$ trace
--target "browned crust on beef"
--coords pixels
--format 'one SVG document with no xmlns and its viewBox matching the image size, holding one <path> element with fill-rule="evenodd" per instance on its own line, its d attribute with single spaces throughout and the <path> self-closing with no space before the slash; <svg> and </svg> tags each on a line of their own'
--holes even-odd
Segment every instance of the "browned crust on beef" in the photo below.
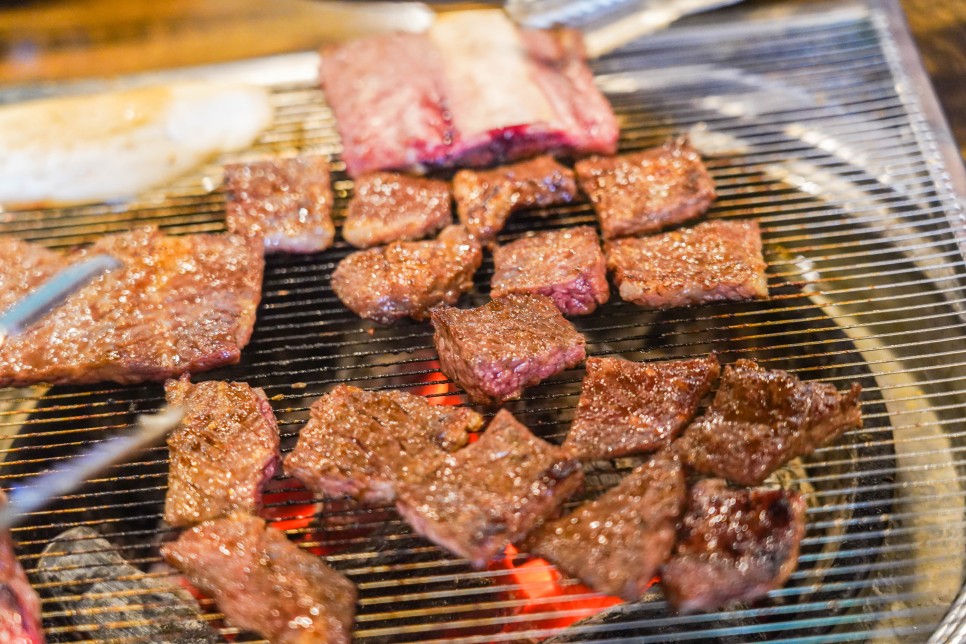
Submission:
<svg viewBox="0 0 966 644">
<path fill-rule="evenodd" d="M 355 182 L 354 190 L 342 228 L 342 234 L 346 241 L 357 248 L 365 248 L 397 241 L 408 241 L 417 240 L 434 234 L 452 222 L 451 196 L 448 184 L 444 181 L 391 173 L 380 172 L 364 176 Z"/>
</svg>

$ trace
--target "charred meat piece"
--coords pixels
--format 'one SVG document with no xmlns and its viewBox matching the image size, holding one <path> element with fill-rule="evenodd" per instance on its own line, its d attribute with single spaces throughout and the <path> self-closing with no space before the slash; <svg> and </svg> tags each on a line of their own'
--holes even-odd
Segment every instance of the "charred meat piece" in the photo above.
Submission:
<svg viewBox="0 0 966 644">
<path fill-rule="evenodd" d="M 226 165 L 224 180 L 227 194 L 226 213 L 226 226 L 230 233 L 263 238 L 266 252 L 310 253 L 324 250 L 332 246 L 335 230 L 331 215 L 333 203 L 328 160 L 320 156 L 305 156 Z"/>
<path fill-rule="evenodd" d="M 415 177 L 394 173 L 375 173 L 361 178 L 355 182 L 354 193 L 350 201 L 342 230 L 343 237 L 354 247 L 366 248 L 399 240 L 416 240 L 432 235 L 452 222 L 451 198 L 448 185 L 445 181 Z"/>
<path fill-rule="evenodd" d="M 185 408 L 185 416 L 180 425 L 167 438 L 170 454 L 168 486 L 163 519 L 173 526 L 184 527 L 239 510 L 257 513 L 262 506 L 262 486 L 275 474 L 279 461 L 279 433 L 273 411 L 262 389 L 242 383 L 213 381 L 191 384 L 185 376 L 178 380 L 170 380 L 165 384 L 167 402 Z"/>
<path fill-rule="evenodd" d="M 491 301 L 479 308 L 463 310 L 450 307 L 439 307 L 430 312 L 435 331 L 434 340 L 443 373 L 460 385 L 474 402 L 503 401 L 518 398 L 524 389 L 581 362 L 585 356 L 585 339 L 562 315 L 549 297 L 530 294 L 511 294 Z"/>
<path fill-rule="evenodd" d="M 704 166 L 698 152 L 693 149 L 686 139 L 678 138 L 667 142 L 662 146 L 641 152 L 612 157 L 595 157 L 577 162 L 575 167 L 582 189 L 590 198 L 596 210 L 604 237 L 609 239 L 655 232 L 693 219 L 704 213 L 715 197 L 714 182 Z"/>
<path fill-rule="evenodd" d="M 538 525 L 563 503 L 581 484 L 583 477 L 579 462 L 563 449 L 545 442 L 533 435 L 506 410 L 501 410 L 493 419 L 479 441 L 443 459 L 436 469 L 419 480 L 408 481 L 400 486 L 396 508 L 416 531 L 435 543 L 468 560 L 474 567 L 481 568 L 507 544 L 522 539 L 534 526 Z"/>
<path fill-rule="evenodd" d="M 605 259 L 600 247 L 596 231 L 592 227 L 585 226 L 541 233 L 522 238 L 493 250 L 494 272 L 491 285 L 491 296 L 495 298 L 512 293 L 534 293 L 549 296 L 564 315 L 582 315 L 591 313 L 610 298 Z"/>
<path fill-rule="evenodd" d="M 87 383 L 108 380 L 124 383 L 155 381 L 237 362 L 251 334 L 261 290 L 264 263 L 261 243 L 232 235 L 207 235 L 166 236 L 151 228 L 104 237 L 92 246 L 63 257 L 66 266 L 101 252 L 118 258 L 124 266 L 98 277 L 21 335 L 9 338 L 0 349 L 0 387 L 36 384 Z M 22 277 L 4 274 L 1 283 L 25 284 Z"/>
<path fill-rule="evenodd" d="M 0 642 L 9 642 L 17 644 L 43 644 L 45 639 L 41 622 L 41 612 L 40 599 L 30 584 L 14 552 L 14 544 L 9 531 L 1 531 L 0 536 Z M 7 503 L 5 494 L 0 489 L 0 508 Z"/>
<path fill-rule="evenodd" d="M 710 390 L 719 375 L 719 365 L 715 355 L 702 358 L 644 363 L 636 363 L 618 358 L 589 358 L 574 421 L 564 444 L 583 460 L 604 459 L 649 452 L 667 446 L 693 417 L 701 400 Z"/>
<path fill-rule="evenodd" d="M 576 197 L 577 189 L 573 172 L 549 156 L 542 156 L 537 158 L 488 170 L 459 170 L 453 178 L 453 191 L 460 221 L 472 235 L 483 241 L 491 239 L 503 228 L 509 215 L 514 211 L 531 206 L 544 206 L 571 202 Z"/>
<path fill-rule="evenodd" d="M 752 601 L 783 585 L 797 565 L 800 544 L 805 530 L 805 501 L 799 492 L 779 489 L 729 489 L 722 479 L 707 479 L 699 482 L 692 488 L 688 505 L 679 533 L 675 552 L 663 569 L 662 580 L 669 602 L 680 612 L 708 611 L 741 601 Z"/>
<path fill-rule="evenodd" d="M 321 559 L 291 543 L 282 531 L 267 526 L 264 520 L 242 513 L 235 513 L 228 517 L 205 522 L 181 534 L 177 541 L 163 545 L 161 552 L 165 559 L 184 574 L 190 582 L 212 596 L 230 622 L 242 629 L 254 631 L 276 644 L 302 644 L 307 642 L 348 643 L 355 612 L 356 589 L 348 579 L 331 568 Z"/>
<path fill-rule="evenodd" d="M 344 305 L 363 318 L 387 325 L 407 316 L 420 320 L 425 319 L 430 309 L 438 305 L 455 303 L 461 294 L 472 288 L 472 276 L 482 263 L 482 248 L 461 226 L 450 226 L 444 230 L 436 240 L 409 242 L 395 242 L 386 246 L 355 252 L 341 261 L 332 275 L 332 288 Z"/>
<path fill-rule="evenodd" d="M 832 384 L 801 381 L 793 375 L 781 370 L 765 370 L 751 360 L 739 360 L 724 369 L 719 388 L 708 411 L 687 428 L 676 446 L 686 463 L 699 472 L 716 475 L 743 485 L 758 485 L 780 466 L 793 458 L 810 454 L 818 447 L 835 439 L 849 428 L 861 427 L 860 384 L 853 383 L 848 392 L 840 393 Z"/>
<path fill-rule="evenodd" d="M 757 220 L 733 222 L 715 220 L 700 224 L 695 227 L 647 237 L 621 239 L 606 244 L 607 262 L 623 299 L 649 308 L 660 309 L 721 301 L 766 298 L 768 293 L 761 239 Z"/>
<path fill-rule="evenodd" d="M 223 641 L 201 616 L 199 605 L 187 591 L 180 587 L 149 576 L 126 561 L 112 544 L 88 527 L 77 527 L 60 534 L 45 548 L 37 564 L 38 576 L 53 589 L 52 594 L 63 599 L 59 602 L 74 629 L 89 632 L 92 637 L 115 641 L 172 642 L 187 644 L 211 644 Z"/>
<path fill-rule="evenodd" d="M 310 420 L 301 431 L 296 447 L 285 459 L 285 472 L 299 479 L 310 489 L 327 496 L 349 495 L 369 503 L 381 503 L 394 500 L 399 483 L 420 478 L 435 467 L 442 457 L 467 444 L 469 432 L 477 431 L 483 424 L 482 417 L 471 410 L 458 407 L 432 405 L 423 397 L 397 391 L 372 392 L 345 385 L 340 385 L 312 405 Z"/>
<path fill-rule="evenodd" d="M 545 523 L 530 534 L 521 546 L 524 551 L 548 559 L 595 590 L 631 601 L 639 600 L 671 553 L 676 537 L 676 523 L 684 508 L 686 491 L 683 469 L 676 458 L 667 453 L 661 453 L 635 469 L 618 484 L 594 501 L 581 505 L 573 512 L 557 520 Z"/>
</svg>

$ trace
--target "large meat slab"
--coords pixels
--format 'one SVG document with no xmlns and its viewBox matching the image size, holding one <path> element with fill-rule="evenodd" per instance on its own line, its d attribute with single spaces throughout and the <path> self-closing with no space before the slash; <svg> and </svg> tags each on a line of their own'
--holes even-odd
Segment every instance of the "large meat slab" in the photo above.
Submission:
<svg viewBox="0 0 966 644">
<path fill-rule="evenodd" d="M 8 303 L 27 293 L 47 273 L 102 252 L 117 258 L 124 266 L 97 278 L 20 336 L 8 338 L 0 350 L 0 387 L 48 383 L 85 383 L 109 380 L 124 383 L 155 381 L 237 362 L 251 335 L 261 291 L 264 262 L 261 242 L 236 236 L 209 234 L 168 236 L 147 228 L 105 237 L 88 248 L 64 256 L 38 250 L 29 244 L 15 244 L 32 260 L 28 274 L 15 262 L 0 260 L 0 296 Z"/>
</svg>

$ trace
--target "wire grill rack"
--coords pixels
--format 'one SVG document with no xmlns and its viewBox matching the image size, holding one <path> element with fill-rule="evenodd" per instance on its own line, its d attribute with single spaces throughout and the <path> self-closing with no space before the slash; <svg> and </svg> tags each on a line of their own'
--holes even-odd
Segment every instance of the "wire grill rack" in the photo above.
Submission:
<svg viewBox="0 0 966 644">
<path fill-rule="evenodd" d="M 708 217 L 761 219 L 771 300 L 650 313 L 616 300 L 576 323 L 588 340 L 588 353 L 651 360 L 717 352 L 724 363 L 744 357 L 843 387 L 853 379 L 862 383 L 865 427 L 779 473 L 780 481 L 807 493 L 809 520 L 798 572 L 761 604 L 686 618 L 669 611 L 657 586 L 639 603 L 618 605 L 564 629 L 552 620 L 587 616 L 591 593 L 525 598 L 512 567 L 526 556 L 509 554 L 507 566 L 477 572 L 412 533 L 390 508 L 361 509 L 338 499 L 312 498 L 297 482 L 278 476 L 267 495 L 267 515 L 301 545 L 321 553 L 361 590 L 355 635 L 360 642 L 636 641 L 919 641 L 937 628 L 963 588 L 966 549 L 966 325 L 966 272 L 962 245 L 962 168 L 946 157 L 930 94 L 921 95 L 921 70 L 907 58 L 908 39 L 894 5 L 873 1 L 759 17 L 698 20 L 629 46 L 593 64 L 598 81 L 620 115 L 623 151 L 645 148 L 684 131 L 705 152 L 720 195 Z M 403 322 L 387 329 L 361 321 L 341 305 L 329 287 L 330 272 L 350 250 L 342 241 L 324 254 L 269 257 L 255 332 L 240 364 L 196 377 L 241 380 L 265 389 L 279 418 L 284 451 L 291 450 L 312 401 L 341 381 L 372 389 L 398 388 L 462 405 L 464 398 L 438 373 L 429 325 Z M 126 429 L 137 413 L 158 409 L 163 400 L 162 387 L 102 385 L 0 390 L 0 485 L 9 488 Z M 169 579 L 156 547 L 174 533 L 161 523 L 168 450 L 160 446 L 30 517 L 14 534 L 22 561 L 35 582 L 38 554 L 51 538 L 74 525 L 94 527 L 150 578 Z M 220 161 L 134 203 L 0 212 L 0 231 L 61 249 L 146 223 L 177 233 L 223 230 Z M 344 174 L 332 117 L 314 80 L 314 58 L 306 54 L 211 69 L 204 73 L 249 73 L 270 79 L 278 120 L 251 150 L 230 160 L 301 150 L 331 154 L 340 219 L 353 184 Z M 539 435 L 559 443 L 569 427 L 583 374 L 579 367 L 559 375 L 507 406 Z M 106 627 L 126 622 L 131 615 L 71 609 L 78 592 L 69 584 L 39 583 L 48 640 L 101 642 Z M 583 203 L 515 215 L 499 240 L 505 242 L 527 232 L 595 222 L 589 205 Z M 614 484 L 635 462 L 621 459 L 591 465 L 585 499 Z M 487 256 L 464 305 L 486 302 L 492 262 Z M 211 601 L 202 600 L 205 617 L 225 635 L 252 640 L 224 623 Z"/>
</svg>

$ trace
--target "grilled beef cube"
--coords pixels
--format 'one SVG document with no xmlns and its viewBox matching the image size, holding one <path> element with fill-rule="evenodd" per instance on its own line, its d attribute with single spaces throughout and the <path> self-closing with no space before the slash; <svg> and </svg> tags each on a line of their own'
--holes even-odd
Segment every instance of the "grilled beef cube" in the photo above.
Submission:
<svg viewBox="0 0 966 644">
<path fill-rule="evenodd" d="M 793 458 L 810 454 L 818 447 L 837 438 L 848 428 L 861 427 L 860 385 L 854 382 L 848 392 L 840 393 L 832 384 L 803 382 L 793 375 L 781 370 L 765 370 L 751 360 L 739 360 L 724 369 L 719 388 L 709 409 L 686 429 L 676 446 L 688 465 L 700 472 L 722 477 L 743 485 L 758 485 L 780 466 Z"/>
<path fill-rule="evenodd" d="M 418 479 L 434 468 L 442 457 L 466 445 L 469 432 L 477 431 L 483 424 L 482 416 L 471 410 L 457 407 L 432 405 L 423 397 L 397 391 L 372 392 L 345 385 L 339 385 L 312 405 L 310 420 L 301 431 L 296 447 L 285 459 L 285 473 L 300 479 L 309 489 L 326 496 L 348 495 L 372 504 L 394 501 L 397 486 L 402 482 Z"/>
<path fill-rule="evenodd" d="M 65 267 L 99 253 L 115 256 L 124 266 L 96 278 L 21 335 L 9 337 L 0 348 L 0 387 L 36 384 L 87 383 L 108 380 L 125 383 L 163 380 L 189 372 L 196 372 L 237 362 L 251 334 L 261 290 L 264 263 L 262 244 L 232 235 L 206 235 L 166 236 L 151 228 L 104 237 L 91 246 L 63 257 Z M 25 279 L 17 265 L 0 262 L 0 284 L 24 288 L 43 271 L 39 266 Z M 49 255 L 41 252 L 41 264 L 51 260 Z"/>
<path fill-rule="evenodd" d="M 361 178 L 355 182 L 354 194 L 349 204 L 342 230 L 343 237 L 353 246 L 365 248 L 400 240 L 417 240 L 434 234 L 452 222 L 451 198 L 448 185 L 444 181 L 415 177 L 394 173 L 375 173 Z"/>
<path fill-rule="evenodd" d="M 513 212 L 526 207 L 568 203 L 576 197 L 577 189 L 573 172 L 548 155 L 490 170 L 460 170 L 453 177 L 453 191 L 460 221 L 472 235 L 483 241 L 492 239 L 504 226 L 509 215 Z"/>
<path fill-rule="evenodd" d="M 41 622 L 41 612 L 40 599 L 30 584 L 14 552 L 14 544 L 9 531 L 1 531 L 0 536 L 0 642 L 9 642 L 19 644 L 43 644 L 45 639 Z M 0 507 L 6 504 L 6 497 L 0 489 Z"/>
<path fill-rule="evenodd" d="M 575 169 L 582 189 L 590 198 L 596 210 L 604 237 L 609 239 L 655 232 L 693 219 L 704 213 L 716 196 L 713 180 L 705 168 L 699 155 L 684 138 L 670 140 L 661 146 L 640 152 L 613 157 L 595 157 L 577 162 Z"/>
<path fill-rule="evenodd" d="M 264 520 L 242 513 L 235 513 L 228 517 L 205 522 L 181 534 L 177 541 L 163 545 L 161 552 L 165 559 L 184 574 L 190 582 L 212 596 L 228 620 L 241 629 L 254 631 L 276 644 L 302 644 L 310 642 L 333 644 L 348 643 L 355 612 L 356 589 L 348 579 L 331 568 L 321 559 L 292 543 L 281 531 L 267 526 Z"/>
<path fill-rule="evenodd" d="M 595 500 L 584 504 L 568 515 L 544 524 L 532 532 L 520 546 L 525 551 L 547 559 L 599 592 L 619 596 L 628 601 L 639 600 L 671 553 L 676 537 L 676 523 L 684 508 L 686 489 L 683 469 L 676 457 L 662 453 L 634 470 L 617 485 Z"/>
<path fill-rule="evenodd" d="M 650 308 L 661 309 L 720 301 L 766 298 L 768 293 L 761 239 L 757 221 L 732 222 L 715 220 L 703 223 L 691 228 L 648 237 L 622 239 L 606 244 L 607 262 L 623 299 Z"/>
<path fill-rule="evenodd" d="M 477 568 L 482 568 L 507 544 L 519 540 L 556 510 L 581 484 L 583 477 L 579 462 L 563 449 L 545 442 L 533 435 L 506 410 L 501 410 L 493 419 L 479 441 L 443 459 L 432 472 L 419 479 L 405 482 L 399 488 L 397 510 L 416 531 L 435 543 L 468 560 Z"/>
<path fill-rule="evenodd" d="M 680 612 L 710 611 L 740 601 L 752 601 L 783 585 L 797 565 L 800 544 L 805 530 L 805 501 L 799 492 L 779 489 L 729 489 L 722 479 L 709 479 L 698 482 L 692 489 L 674 553 L 662 572 L 662 580 L 669 602 Z"/>
<path fill-rule="evenodd" d="M 494 272 L 491 285 L 491 296 L 495 298 L 512 293 L 536 293 L 550 297 L 565 316 L 590 314 L 609 299 L 606 264 L 595 229 L 587 226 L 540 233 L 522 238 L 493 250 Z"/>
<path fill-rule="evenodd" d="M 45 548 L 37 564 L 37 574 L 44 583 L 54 588 L 52 594 L 63 599 L 58 602 L 75 628 L 99 639 L 187 644 L 209 644 L 223 641 L 201 617 L 199 604 L 187 591 L 173 584 L 147 576 L 139 569 L 129 564 L 112 544 L 88 527 L 77 527 L 60 534 Z"/>
<path fill-rule="evenodd" d="M 700 401 L 710 390 L 719 375 L 719 365 L 715 355 L 703 358 L 645 363 L 641 364 L 618 358 L 588 358 L 586 365 L 586 374 L 572 426 L 564 444 L 583 460 L 604 459 L 649 452 L 667 446 L 693 417 Z"/>
<path fill-rule="evenodd" d="M 530 294 L 512 294 L 491 301 L 481 307 L 465 310 L 441 306 L 430 313 L 435 330 L 434 341 L 439 357 L 442 372 L 459 384 L 474 402 L 503 401 L 518 398 L 524 389 L 581 362 L 585 356 L 585 339 L 561 314 L 549 297 Z"/>
<path fill-rule="evenodd" d="M 430 309 L 438 305 L 455 303 L 461 294 L 472 288 L 472 276 L 482 263 L 482 248 L 461 226 L 450 226 L 444 230 L 436 240 L 409 242 L 395 242 L 386 246 L 355 252 L 341 261 L 332 275 L 332 288 L 343 304 L 363 318 L 387 325 L 407 316 L 420 320 L 425 319 Z"/>
<path fill-rule="evenodd" d="M 178 380 L 170 380 L 165 384 L 167 403 L 185 407 L 185 416 L 179 426 L 167 438 L 170 454 L 168 488 L 165 501 L 164 520 L 174 526 L 187 526 L 239 510 L 257 513 L 262 506 L 262 486 L 275 474 L 279 461 L 279 434 L 273 411 L 262 389 L 242 383 L 210 381 L 192 385 L 185 376 Z"/>
<path fill-rule="evenodd" d="M 328 160 L 320 156 L 305 156 L 226 165 L 224 180 L 227 194 L 226 213 L 226 226 L 230 233 L 263 238 L 266 252 L 312 253 L 328 249 L 333 243 L 335 230 L 331 215 L 333 201 Z"/>
</svg>

